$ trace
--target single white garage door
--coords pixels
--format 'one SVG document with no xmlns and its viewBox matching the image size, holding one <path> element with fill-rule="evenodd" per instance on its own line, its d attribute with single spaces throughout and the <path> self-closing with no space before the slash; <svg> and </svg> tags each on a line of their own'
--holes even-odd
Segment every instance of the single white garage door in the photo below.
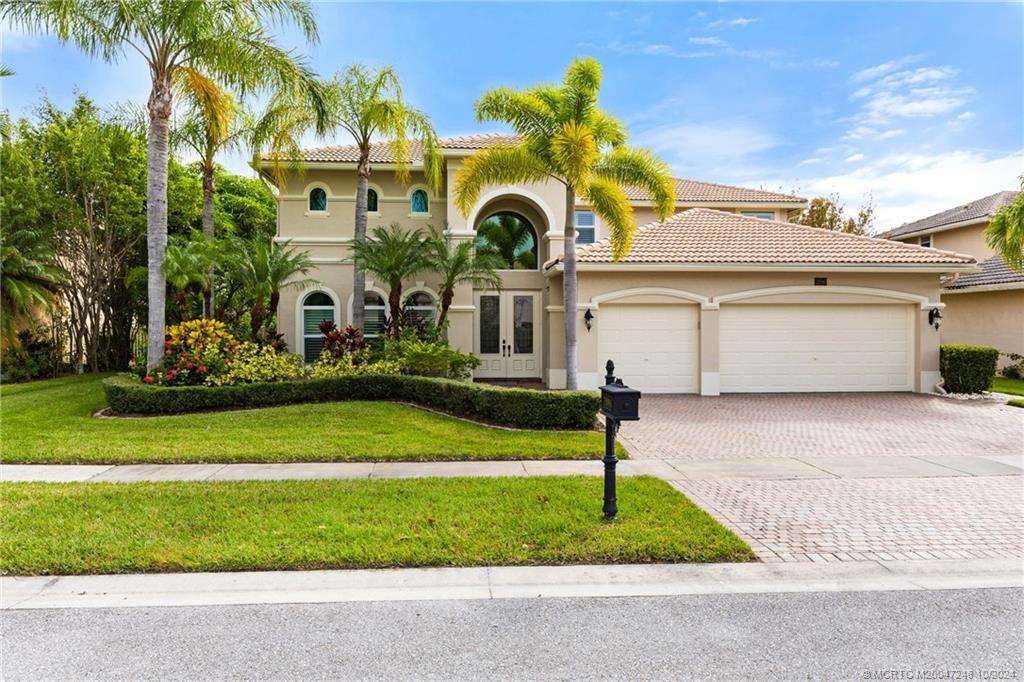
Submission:
<svg viewBox="0 0 1024 682">
<path fill-rule="evenodd" d="M 611 358 L 615 364 L 615 374 L 628 385 L 646 393 L 696 393 L 699 386 L 698 326 L 699 314 L 697 305 L 618 304 L 603 304 L 598 311 L 599 370 L 603 371 L 605 363 Z"/>
<path fill-rule="evenodd" d="M 913 338 L 911 305 L 722 305 L 720 312 L 720 386 L 722 392 L 799 392 L 908 391 L 913 389 Z"/>
</svg>

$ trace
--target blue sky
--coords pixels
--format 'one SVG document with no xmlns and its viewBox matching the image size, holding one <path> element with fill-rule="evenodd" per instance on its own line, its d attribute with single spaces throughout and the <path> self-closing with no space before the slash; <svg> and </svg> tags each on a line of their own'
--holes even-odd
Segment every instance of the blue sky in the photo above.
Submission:
<svg viewBox="0 0 1024 682">
<path fill-rule="evenodd" d="M 506 3 L 380 4 L 316 3 L 322 44 L 305 50 L 320 73 L 328 74 L 353 62 L 394 65 L 402 76 L 409 100 L 429 114 L 442 135 L 498 130 L 500 126 L 476 124 L 472 109 L 475 98 L 488 87 L 556 81 L 574 55 L 592 55 L 604 64 L 603 106 L 628 123 L 633 142 L 654 149 L 681 177 L 818 194 L 837 192 L 851 209 L 872 195 L 880 230 L 1017 184 L 1024 162 L 1024 4 L 827 3 L 521 4 Z M 49 38 L 30 36 L 3 28 L 2 61 L 18 73 L 3 82 L 3 106 L 16 115 L 28 113 L 44 91 L 61 105 L 70 102 L 75 86 L 105 105 L 128 99 L 144 102 L 149 86 L 144 66 L 131 55 L 115 66 L 92 61 Z M 243 170 L 242 159 L 225 159 L 226 165 Z M 293 35 L 283 35 L 285 43 L 298 46 Z"/>
</svg>

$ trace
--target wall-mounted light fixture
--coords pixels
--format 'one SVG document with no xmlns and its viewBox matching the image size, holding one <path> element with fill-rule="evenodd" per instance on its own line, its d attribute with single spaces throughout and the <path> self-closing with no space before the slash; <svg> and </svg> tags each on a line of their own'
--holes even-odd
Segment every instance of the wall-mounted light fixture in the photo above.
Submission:
<svg viewBox="0 0 1024 682">
<path fill-rule="evenodd" d="M 942 316 L 941 312 L 938 308 L 934 308 L 929 311 L 929 324 L 937 330 L 940 328 L 941 324 Z"/>
<path fill-rule="evenodd" d="M 588 308 L 585 312 L 583 317 L 585 324 L 587 330 L 590 331 L 592 327 L 592 321 L 594 318 L 592 311 Z"/>
</svg>

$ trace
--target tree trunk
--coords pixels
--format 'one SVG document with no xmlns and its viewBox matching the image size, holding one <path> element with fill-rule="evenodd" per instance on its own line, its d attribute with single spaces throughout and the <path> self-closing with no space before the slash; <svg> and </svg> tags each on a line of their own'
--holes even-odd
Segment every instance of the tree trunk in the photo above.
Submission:
<svg viewBox="0 0 1024 682">
<path fill-rule="evenodd" d="M 446 288 L 441 291 L 440 314 L 437 321 L 437 327 L 441 332 L 444 338 L 447 342 L 447 331 L 445 327 L 447 320 L 448 312 L 454 297 L 454 288 Z"/>
<path fill-rule="evenodd" d="M 572 187 L 566 186 L 566 209 L 563 248 L 563 294 L 566 364 L 566 389 L 573 390 L 578 389 L 577 374 L 577 285 L 575 242 L 575 193 Z"/>
<path fill-rule="evenodd" d="M 202 210 L 202 227 L 204 235 L 211 240 L 215 234 L 214 229 L 215 225 L 214 216 L 214 202 L 216 190 L 216 184 L 213 163 L 204 164 L 203 173 L 203 188 L 204 194 Z M 209 319 L 214 318 L 215 314 L 214 306 L 215 274 L 212 267 L 208 273 L 208 288 L 203 291 L 203 317 Z"/>
<path fill-rule="evenodd" d="M 165 328 L 166 283 L 162 269 L 167 239 L 167 195 L 169 148 L 169 121 L 172 105 L 171 79 L 169 74 L 155 77 L 148 104 L 149 122 L 147 165 L 147 226 L 148 282 L 147 367 L 152 369 L 162 360 Z"/>
<path fill-rule="evenodd" d="M 396 339 L 400 336 L 402 313 L 402 284 L 401 280 L 394 280 L 389 283 L 390 287 L 388 299 L 389 308 L 392 322 L 391 327 L 392 336 Z"/>
<path fill-rule="evenodd" d="M 368 181 L 370 173 L 370 166 L 368 158 L 369 148 L 362 151 L 358 167 L 358 180 L 356 196 L 354 231 L 353 237 L 356 242 L 365 241 L 366 237 L 368 214 L 367 203 Z M 364 324 L 364 313 L 366 282 L 365 272 L 358 265 L 354 263 L 352 318 L 349 323 L 361 332 Z"/>
<path fill-rule="evenodd" d="M 280 297 L 280 292 L 275 290 L 271 293 L 269 301 L 269 308 L 268 321 L 275 326 L 267 330 L 274 333 L 277 333 L 276 323 Z"/>
</svg>

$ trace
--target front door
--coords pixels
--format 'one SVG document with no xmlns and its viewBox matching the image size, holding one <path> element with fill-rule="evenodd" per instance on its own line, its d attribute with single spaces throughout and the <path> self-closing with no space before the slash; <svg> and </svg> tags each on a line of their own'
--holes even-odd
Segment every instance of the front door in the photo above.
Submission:
<svg viewBox="0 0 1024 682">
<path fill-rule="evenodd" d="M 541 376 L 540 349 L 540 293 L 531 291 L 504 291 L 500 292 L 476 292 L 476 305 L 474 350 L 481 363 L 474 375 L 479 378 L 536 378 Z"/>
</svg>

